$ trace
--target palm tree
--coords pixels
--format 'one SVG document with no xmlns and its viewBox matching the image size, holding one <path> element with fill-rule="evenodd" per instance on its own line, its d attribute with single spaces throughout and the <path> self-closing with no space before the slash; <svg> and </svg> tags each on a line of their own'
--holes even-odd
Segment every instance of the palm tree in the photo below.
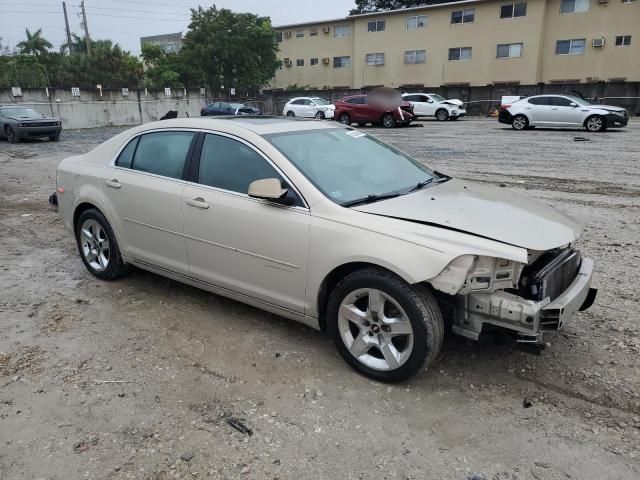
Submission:
<svg viewBox="0 0 640 480">
<path fill-rule="evenodd" d="M 20 49 L 20 53 L 27 54 L 32 54 L 37 56 L 46 54 L 53 45 L 47 40 L 41 36 L 42 28 L 39 29 L 32 34 L 27 27 L 26 32 L 27 39 L 17 44 L 17 48 Z"/>
</svg>

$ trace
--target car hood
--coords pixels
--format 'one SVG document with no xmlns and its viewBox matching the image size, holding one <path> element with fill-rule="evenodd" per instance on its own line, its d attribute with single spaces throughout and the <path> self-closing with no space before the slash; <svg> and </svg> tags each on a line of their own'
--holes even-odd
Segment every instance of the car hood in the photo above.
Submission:
<svg viewBox="0 0 640 480">
<path fill-rule="evenodd" d="M 439 102 L 442 104 L 448 104 L 456 106 L 462 106 L 464 102 L 458 99 L 449 99 Z"/>
<path fill-rule="evenodd" d="M 6 113 L 5 118 L 9 118 L 23 123 L 29 123 L 47 121 L 58 121 L 58 119 L 53 117 L 47 116 L 43 116 L 39 118 L 22 118 L 17 115 L 11 115 L 7 114 Z"/>
<path fill-rule="evenodd" d="M 594 104 L 595 105 L 591 105 L 591 108 L 603 109 L 604 110 L 615 112 L 621 112 L 625 111 L 625 108 L 615 106 Z"/>
<path fill-rule="evenodd" d="M 581 228 L 575 221 L 555 209 L 513 192 L 472 182 L 452 179 L 446 182 L 435 185 L 416 192 L 391 199 L 356 207 L 354 209 L 364 213 L 383 216 L 441 227 L 490 239 L 532 250 L 548 250 L 572 243 L 578 236 Z"/>
</svg>

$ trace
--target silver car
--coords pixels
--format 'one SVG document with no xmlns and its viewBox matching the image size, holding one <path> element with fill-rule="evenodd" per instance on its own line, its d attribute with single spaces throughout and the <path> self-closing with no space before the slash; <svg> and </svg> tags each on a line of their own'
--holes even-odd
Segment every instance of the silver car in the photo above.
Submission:
<svg viewBox="0 0 640 480">
<path fill-rule="evenodd" d="M 435 361 L 441 348 L 446 324 L 455 333 L 475 340 L 486 330 L 498 328 L 512 333 L 515 340 L 529 346 L 542 346 L 544 333 L 558 329 L 593 301 L 595 291 L 590 288 L 594 263 L 573 247 L 580 227 L 564 214 L 514 193 L 440 174 L 391 146 L 356 129 L 315 121 L 238 117 L 234 119 L 175 119 L 140 126 L 119 134 L 88 153 L 63 160 L 57 170 L 58 205 L 65 225 L 73 234 L 86 269 L 101 280 L 112 280 L 125 274 L 131 265 L 267 310 L 329 332 L 343 358 L 358 371 L 380 381 L 404 381 Z"/>
<path fill-rule="evenodd" d="M 521 99 L 509 104 L 501 105 L 498 118 L 500 123 L 510 124 L 515 130 L 524 130 L 529 128 L 542 127 L 567 128 L 579 128 L 583 127 L 592 132 L 599 132 L 611 127 L 625 127 L 628 122 L 628 113 L 624 108 L 607 105 L 594 104 L 584 99 L 573 96 L 563 95 L 539 95 Z"/>
</svg>

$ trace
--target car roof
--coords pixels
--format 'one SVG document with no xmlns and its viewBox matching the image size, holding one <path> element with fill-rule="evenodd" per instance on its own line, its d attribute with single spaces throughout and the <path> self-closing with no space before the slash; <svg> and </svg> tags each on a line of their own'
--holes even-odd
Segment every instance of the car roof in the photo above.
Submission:
<svg viewBox="0 0 640 480">
<path fill-rule="evenodd" d="M 336 123 L 316 120 L 312 119 L 290 118 L 263 115 L 257 116 L 247 115 L 242 116 L 202 117 L 169 119 L 155 122 L 138 127 L 142 131 L 163 128 L 188 128 L 205 129 L 225 131 L 232 127 L 241 128 L 259 135 L 310 130 L 317 130 L 333 128 L 345 128 Z"/>
</svg>

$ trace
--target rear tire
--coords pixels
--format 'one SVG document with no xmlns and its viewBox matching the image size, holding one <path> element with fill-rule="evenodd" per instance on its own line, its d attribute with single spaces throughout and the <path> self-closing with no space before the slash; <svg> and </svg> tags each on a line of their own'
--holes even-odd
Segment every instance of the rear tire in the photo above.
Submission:
<svg viewBox="0 0 640 480">
<path fill-rule="evenodd" d="M 382 117 L 381 122 L 383 127 L 388 128 L 394 128 L 396 125 L 396 121 L 392 113 L 385 113 Z"/>
<path fill-rule="evenodd" d="M 349 126 L 350 126 L 352 122 L 351 119 L 350 115 L 346 113 L 342 113 L 339 117 L 339 122 L 344 125 Z"/>
<path fill-rule="evenodd" d="M 442 108 L 437 110 L 435 115 L 437 120 L 440 121 L 444 121 L 448 120 L 449 116 L 449 114 L 447 110 Z"/>
<path fill-rule="evenodd" d="M 588 132 L 603 132 L 606 128 L 606 120 L 602 116 L 596 115 L 592 115 L 586 119 L 584 125 Z"/>
<path fill-rule="evenodd" d="M 327 313 L 327 323 L 328 331 L 341 355 L 355 370 L 373 379 L 384 382 L 399 382 L 409 379 L 425 367 L 431 366 L 439 354 L 443 341 L 444 329 L 441 311 L 435 299 L 428 288 L 422 285 L 410 285 L 393 273 L 378 269 L 364 269 L 352 273 L 339 282 L 330 296 Z"/>
<path fill-rule="evenodd" d="M 529 127 L 529 123 L 528 119 L 525 115 L 519 114 L 513 118 L 512 123 L 512 128 L 519 131 L 527 129 Z"/>
<path fill-rule="evenodd" d="M 128 268 L 122 259 L 115 235 L 106 217 L 98 209 L 92 208 L 83 212 L 79 217 L 75 226 L 75 234 L 79 252 L 85 266 L 90 273 L 103 280 L 113 280 L 124 275 L 128 272 Z"/>
<path fill-rule="evenodd" d="M 20 139 L 14 129 L 9 125 L 8 124 L 5 128 L 5 135 L 8 141 L 11 143 L 15 144 L 20 142 Z"/>
</svg>

